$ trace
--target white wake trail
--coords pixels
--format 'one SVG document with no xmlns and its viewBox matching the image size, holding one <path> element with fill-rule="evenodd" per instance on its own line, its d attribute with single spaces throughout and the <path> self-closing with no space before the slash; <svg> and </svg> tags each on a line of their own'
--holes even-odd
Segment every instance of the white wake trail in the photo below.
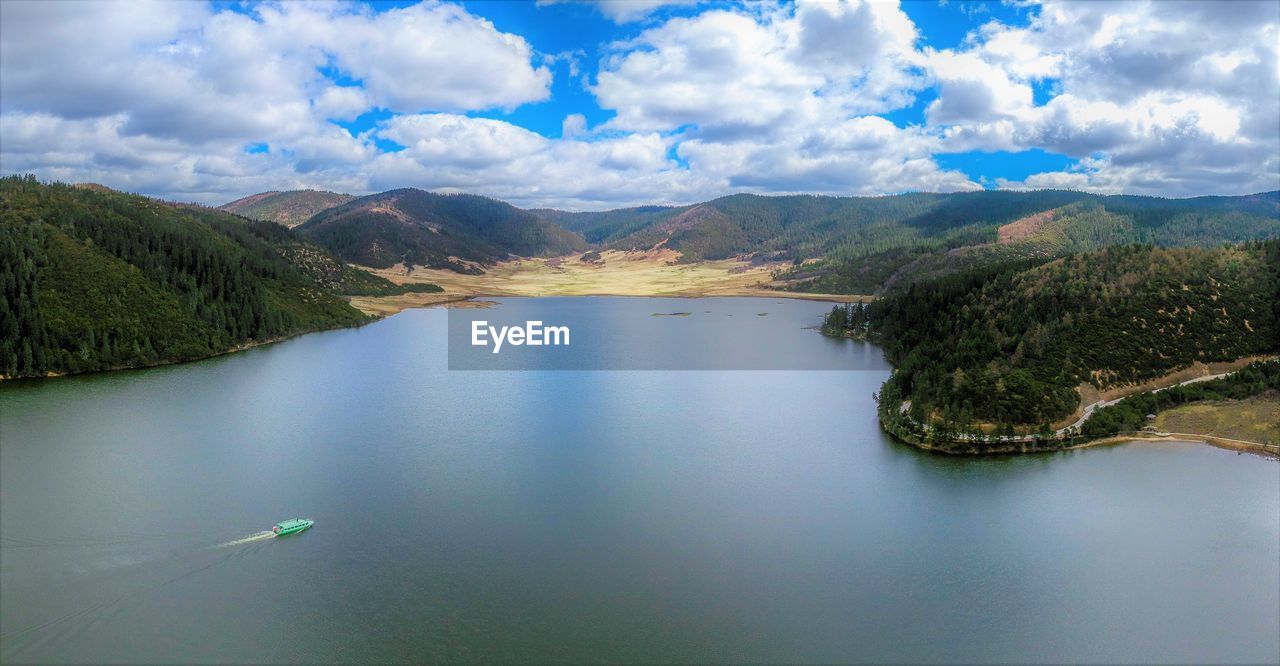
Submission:
<svg viewBox="0 0 1280 666">
<path fill-rule="evenodd" d="M 225 547 L 229 547 L 257 541 L 275 537 L 277 535 L 272 531 L 268 530 L 244 538 L 226 542 L 218 545 L 219 548 Z"/>
</svg>

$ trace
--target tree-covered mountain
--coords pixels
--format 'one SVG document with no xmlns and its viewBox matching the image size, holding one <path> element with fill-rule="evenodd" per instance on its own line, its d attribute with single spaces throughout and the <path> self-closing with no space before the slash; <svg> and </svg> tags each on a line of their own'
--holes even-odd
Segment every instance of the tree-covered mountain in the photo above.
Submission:
<svg viewBox="0 0 1280 666">
<path fill-rule="evenodd" d="M 337 294 L 345 296 L 387 296 L 408 293 L 439 292 L 444 291 L 438 285 L 423 283 L 396 284 L 374 274 L 351 265 L 297 233 L 280 226 L 255 222 L 250 224 L 257 235 L 267 241 L 296 268 L 321 286 Z"/>
<path fill-rule="evenodd" d="M 353 195 L 314 190 L 296 190 L 292 191 L 272 191 L 252 195 L 221 205 L 219 209 L 257 220 L 276 222 L 290 228 L 299 225 L 317 213 L 345 203 L 355 198 Z"/>
<path fill-rule="evenodd" d="M 466 272 L 481 272 L 477 265 L 489 264 L 511 256 L 547 256 L 567 254 L 586 247 L 581 237 L 532 213 L 491 198 L 461 194 L 439 194 L 406 187 L 360 198 L 318 214 L 299 227 L 299 231 L 347 261 L 376 268 L 385 268 L 401 262 Z"/>
<path fill-rule="evenodd" d="M 1274 192 L 1243 197 L 1206 197 L 1179 200 L 1150 197 L 1079 195 L 1073 202 L 1053 207 L 1055 201 L 1039 198 L 1042 193 L 983 193 L 985 202 L 1010 198 L 1020 205 L 987 210 L 985 205 L 972 207 L 966 195 L 951 195 L 960 198 L 910 223 L 926 229 L 945 230 L 942 236 L 922 236 L 883 252 L 846 247 L 782 276 L 798 280 L 792 287 L 800 291 L 848 293 L 879 293 L 909 280 L 1017 258 L 1043 258 L 1132 242 L 1172 247 L 1210 247 L 1221 244 L 1280 237 L 1280 193 Z M 1009 214 L 1015 211 L 1026 213 L 1015 217 Z"/>
<path fill-rule="evenodd" d="M 1047 190 L 1032 192 L 993 191 L 950 194 L 917 193 L 877 197 L 841 197 L 806 195 L 772 196 L 737 194 L 686 207 L 643 207 L 596 213 L 570 213 L 539 211 L 543 216 L 582 233 L 587 240 L 615 249 L 643 249 L 661 243 L 686 254 L 691 259 L 720 259 L 746 253 L 765 253 L 800 259 L 852 255 L 865 256 L 892 249 L 922 246 L 934 248 L 984 241 L 992 228 L 1030 214 L 1092 197 L 1085 193 Z"/>
<path fill-rule="evenodd" d="M 874 293 L 915 277 L 935 275 L 1014 258 L 1039 258 L 1127 243 L 1148 243 L 1165 246 L 1206 246 L 1280 236 L 1280 191 L 1245 196 L 1178 199 L 1132 196 L 1103 196 L 1071 191 L 1042 190 L 1029 192 L 989 191 L 943 194 L 916 193 L 878 197 L 780 196 L 734 195 L 684 207 L 651 206 L 587 213 L 535 210 L 536 215 L 574 231 L 603 249 L 642 250 L 661 245 L 681 252 L 685 261 L 726 258 L 744 254 L 789 260 L 797 265 L 779 275 L 793 290 L 834 293 Z"/>
<path fill-rule="evenodd" d="M 841 312 L 827 322 L 838 327 L 868 326 L 896 368 L 881 392 L 882 406 L 891 410 L 908 399 L 912 418 L 966 431 L 981 423 L 1033 428 L 1068 416 L 1080 404 L 1076 386 L 1088 383 L 1102 390 L 1154 378 L 1197 362 L 1223 361 L 1280 350 L 1280 240 L 1209 249 L 1127 245 L 1050 259 L 1015 259 L 900 285 L 860 313 Z"/>
<path fill-rule="evenodd" d="M 595 212 L 569 212 L 552 209 L 531 209 L 530 211 L 541 218 L 582 236 L 588 243 L 600 244 L 626 236 L 690 207 L 652 206 L 638 207 Z"/>
<path fill-rule="evenodd" d="M 1246 196 L 1179 199 L 1132 196 L 1103 196 L 1071 191 L 988 191 L 942 194 L 920 193 L 873 197 L 732 195 L 689 206 L 647 206 L 596 212 L 569 212 L 550 209 L 524 210 L 481 196 L 440 194 L 406 187 L 344 202 L 345 195 L 312 191 L 261 193 L 223 206 L 246 215 L 293 224 L 311 209 L 317 211 L 304 226 L 304 233 L 350 262 L 381 268 L 404 262 L 473 273 L 510 255 L 549 256 L 586 249 L 646 250 L 662 246 L 679 252 L 684 263 L 746 255 L 795 264 L 778 275 L 787 290 L 833 293 L 877 293 L 903 281 L 1017 257 L 1044 257 L 1126 243 L 1151 243 L 1164 246 L 1203 246 L 1280 236 L 1280 191 Z"/>
<path fill-rule="evenodd" d="M 39 183 L 33 177 L 0 178 L 0 376 L 36 376 L 141 366 L 201 358 L 244 345 L 312 330 L 360 324 L 368 319 L 339 296 L 339 292 L 377 294 L 404 291 L 386 280 L 350 267 L 276 223 L 253 221 L 214 209 L 173 204 L 98 188 Z"/>
</svg>

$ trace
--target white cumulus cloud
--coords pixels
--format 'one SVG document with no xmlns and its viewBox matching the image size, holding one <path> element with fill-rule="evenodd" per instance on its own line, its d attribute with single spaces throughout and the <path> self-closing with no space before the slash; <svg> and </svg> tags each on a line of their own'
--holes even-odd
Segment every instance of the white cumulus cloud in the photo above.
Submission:
<svg viewBox="0 0 1280 666">
<path fill-rule="evenodd" d="M 551 76 L 522 37 L 501 31 L 456 5 L 431 1 L 377 13 L 364 5 L 293 3 L 258 5 L 244 14 L 195 2 L 29 2 L 18 0 L 0 2 L 0 172 L 33 172 L 44 178 L 95 181 L 154 194 L 217 202 L 252 188 L 275 189 L 292 185 L 365 187 L 361 170 L 378 153 L 367 135 L 354 137 L 329 120 L 348 121 L 377 108 L 406 113 L 508 108 L 548 98 Z M 249 144 L 271 146 L 267 153 L 245 153 Z"/>
<path fill-rule="evenodd" d="M 1028 26 L 1014 27 L 992 22 L 980 28 L 962 48 L 928 52 L 929 74 L 937 82 L 939 94 L 928 110 L 928 123 L 944 135 L 943 151 L 1044 149 L 1083 160 L 1076 170 L 1041 174 L 1010 186 L 1059 186 L 1108 192 L 1119 191 L 1178 196 L 1249 193 L 1280 188 L 1280 13 L 1273 2 L 1145 2 L 1047 2 Z M 1043 105 L 1033 101 L 1033 85 L 1043 85 L 1051 91 Z"/>
<path fill-rule="evenodd" d="M 170 198 L 218 203 L 262 190 L 314 187 L 359 193 L 406 186 L 477 192 L 525 205 L 586 209 L 645 203 L 688 203 L 734 192 L 857 194 L 976 189 L 976 177 L 940 167 L 936 156 L 947 153 L 1040 149 L 1074 158 L 1071 169 L 994 182 L 1003 187 L 1056 187 L 1169 195 L 1230 194 L 1280 189 L 1280 10 L 1268 2 L 1027 2 L 1019 25 L 987 21 L 950 49 L 929 45 L 930 25 L 917 26 L 895 2 L 712 3 L 662 12 L 660 0 L 597 3 L 622 38 L 548 54 L 482 17 L 484 6 L 429 0 L 400 8 L 358 3 L 267 3 L 234 8 L 200 2 L 38 2 L 0 1 L 0 171 L 75 182 L 89 181 Z M 924 100 L 923 116 L 885 116 Z M 543 7 L 537 14 L 550 20 L 565 8 Z M 553 99 L 553 70 L 570 74 L 556 83 Z"/>
</svg>

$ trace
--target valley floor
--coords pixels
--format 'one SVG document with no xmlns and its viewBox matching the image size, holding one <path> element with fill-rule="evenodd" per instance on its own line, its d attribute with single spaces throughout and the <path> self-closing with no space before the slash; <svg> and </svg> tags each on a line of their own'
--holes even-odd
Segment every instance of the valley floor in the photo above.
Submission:
<svg viewBox="0 0 1280 666">
<path fill-rule="evenodd" d="M 351 299 L 352 305 L 368 313 L 383 316 L 409 308 L 433 305 L 478 296 L 659 296 L 674 297 L 739 296 L 787 297 L 842 302 L 865 300 L 870 297 L 789 292 L 772 288 L 772 275 L 782 264 L 766 264 L 734 259 L 678 264 L 679 253 L 671 250 L 662 249 L 648 252 L 604 251 L 597 261 L 584 261 L 582 254 L 548 259 L 528 258 L 509 261 L 486 267 L 482 275 L 464 275 L 447 270 L 416 267 L 410 272 L 402 264 L 386 269 L 365 269 L 396 283 L 433 283 L 443 287 L 444 293 L 407 294 L 387 297 L 358 297 Z"/>
</svg>

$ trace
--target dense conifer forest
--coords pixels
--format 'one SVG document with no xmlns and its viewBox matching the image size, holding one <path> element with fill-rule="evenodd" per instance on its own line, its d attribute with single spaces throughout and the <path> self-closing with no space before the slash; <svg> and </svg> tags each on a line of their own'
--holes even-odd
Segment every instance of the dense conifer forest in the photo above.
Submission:
<svg viewBox="0 0 1280 666">
<path fill-rule="evenodd" d="M 38 376 L 150 365 L 205 357 L 244 345 L 312 330 L 359 324 L 369 319 L 340 298 L 339 293 L 366 294 L 399 293 L 404 290 L 376 276 L 351 268 L 277 224 L 251 221 L 209 208 L 176 205 L 99 188 L 40 183 L 31 177 L 0 178 L 0 376 Z"/>
<path fill-rule="evenodd" d="M 1280 242 L 1272 241 L 1211 249 L 1159 248 L 1146 245 L 1121 246 L 1053 259 L 1017 259 L 908 283 L 868 306 L 836 306 L 823 327 L 830 335 L 861 335 L 867 330 L 883 348 L 896 369 L 881 392 L 882 406 L 890 410 L 909 398 L 912 419 L 962 431 L 994 425 L 1002 432 L 1041 430 L 1070 414 L 1080 404 L 1076 386 L 1086 384 L 1105 389 L 1154 378 L 1197 362 L 1229 360 L 1279 351 Z"/>
<path fill-rule="evenodd" d="M 916 232 L 908 235 L 895 234 L 889 247 L 866 244 L 841 245 L 780 275 L 794 290 L 818 293 L 883 293 L 904 282 L 1019 259 L 1039 259 L 1133 243 L 1173 247 L 1211 247 L 1227 243 L 1280 238 L 1280 193 L 1273 192 L 1245 197 L 1207 197 L 1180 200 L 1122 196 L 1104 197 L 1079 193 L 1056 193 L 1064 198 L 1054 198 L 1043 192 L 1017 193 L 993 192 L 983 199 L 964 195 L 919 217 L 900 223 Z M 1023 197 L 1017 207 L 998 199 L 1002 197 Z"/>
</svg>

